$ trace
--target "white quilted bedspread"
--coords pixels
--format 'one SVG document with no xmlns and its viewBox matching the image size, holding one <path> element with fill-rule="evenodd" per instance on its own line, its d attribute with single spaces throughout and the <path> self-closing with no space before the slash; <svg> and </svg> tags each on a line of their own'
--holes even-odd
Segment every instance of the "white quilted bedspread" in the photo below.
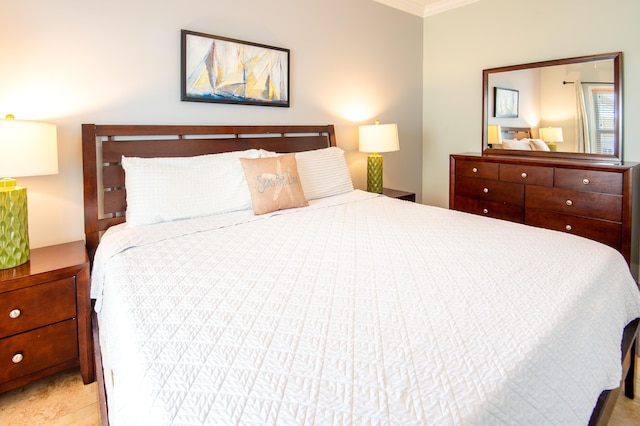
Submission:
<svg viewBox="0 0 640 426">
<path fill-rule="evenodd" d="M 114 387 L 108 398 L 111 425 L 144 424 L 464 425 L 586 425 L 600 391 L 620 385 L 620 343 L 623 327 L 640 313 L 640 295 L 621 254 L 596 242 L 569 235 L 354 191 L 350 194 L 314 202 L 309 207 L 256 217 L 249 211 L 110 232 L 103 238 L 93 270 L 92 295 L 97 297 L 104 356 L 113 371 Z"/>
</svg>

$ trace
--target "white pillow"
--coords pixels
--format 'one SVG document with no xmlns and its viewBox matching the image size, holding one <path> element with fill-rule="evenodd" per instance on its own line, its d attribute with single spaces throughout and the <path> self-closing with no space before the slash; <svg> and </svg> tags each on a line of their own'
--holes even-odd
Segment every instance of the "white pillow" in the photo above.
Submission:
<svg viewBox="0 0 640 426">
<path fill-rule="evenodd" d="M 315 150 L 296 152 L 295 156 L 303 190 L 307 200 L 317 199 L 340 194 L 351 191 L 354 189 L 344 154 L 343 150 L 337 147 L 330 147 Z M 271 157 L 281 155 L 272 151 L 260 150 L 261 157 Z"/>
<path fill-rule="evenodd" d="M 259 158 L 259 150 L 249 150 L 189 157 L 148 158 L 122 157 L 122 165 L 125 171 L 126 197 L 127 201 L 126 222 L 132 227 L 160 222 L 204 216 L 251 208 L 251 198 L 239 158 Z"/>
<path fill-rule="evenodd" d="M 304 193 L 308 201 L 312 200 L 340 194 L 353 191 L 353 185 L 343 150 L 337 147 L 330 147 L 316 150 L 297 152 L 295 155 L 299 174 Z"/>
<path fill-rule="evenodd" d="M 529 139 L 530 147 L 531 145 L 532 150 L 537 151 L 550 151 L 549 147 L 543 140 L 539 139 Z"/>
<path fill-rule="evenodd" d="M 520 150 L 525 150 L 529 151 L 533 149 L 530 144 L 528 139 L 519 140 L 511 139 L 502 139 L 502 145 L 503 149 Z"/>
</svg>

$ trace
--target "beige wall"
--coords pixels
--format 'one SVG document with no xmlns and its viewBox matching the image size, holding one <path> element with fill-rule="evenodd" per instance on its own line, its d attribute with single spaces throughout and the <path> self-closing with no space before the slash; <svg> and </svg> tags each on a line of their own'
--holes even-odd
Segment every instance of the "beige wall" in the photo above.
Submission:
<svg viewBox="0 0 640 426">
<path fill-rule="evenodd" d="M 264 0 L 225 1 L 219 0 L 191 0 L 168 2 L 145 0 L 82 1 L 78 0 L 22 0 L 3 3 L 0 25 L 0 116 L 11 113 L 18 118 L 51 121 L 58 125 L 60 173 L 56 176 L 19 178 L 18 183 L 27 186 L 29 198 L 29 227 L 32 247 L 84 238 L 80 133 L 80 123 L 117 124 L 335 124 L 339 145 L 349 153 L 348 157 L 355 186 L 365 188 L 366 156 L 357 152 L 357 125 L 375 121 L 398 122 L 401 152 L 385 154 L 385 185 L 421 193 L 422 153 L 422 19 L 369 0 L 308 0 L 304 1 Z M 181 102 L 179 88 L 180 28 L 291 49 L 291 108 L 280 108 Z"/>
<path fill-rule="evenodd" d="M 423 203 L 448 207 L 448 154 L 463 152 L 479 152 L 481 148 L 482 69 L 552 59 L 618 51 L 623 51 L 623 89 L 624 103 L 623 122 L 624 140 L 623 152 L 625 161 L 640 161 L 640 121 L 634 118 L 640 117 L 640 28 L 637 22 L 640 12 L 640 3 L 636 0 L 612 0 L 605 2 L 598 0 L 483 0 L 469 5 L 427 18 L 424 22 L 424 66 Z"/>
</svg>

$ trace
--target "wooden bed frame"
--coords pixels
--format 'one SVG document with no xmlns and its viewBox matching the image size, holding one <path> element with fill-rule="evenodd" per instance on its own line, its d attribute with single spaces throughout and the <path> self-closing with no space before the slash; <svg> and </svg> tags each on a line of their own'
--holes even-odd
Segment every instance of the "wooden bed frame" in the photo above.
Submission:
<svg viewBox="0 0 640 426">
<path fill-rule="evenodd" d="M 126 206 L 126 195 L 124 171 L 121 165 L 121 156 L 136 157 L 183 157 L 250 149 L 255 148 L 285 153 L 323 148 L 336 145 L 334 125 L 219 126 L 141 125 L 106 125 L 82 124 L 83 169 L 84 177 L 85 234 L 89 258 L 92 262 L 101 234 L 111 226 L 125 222 Z"/>
<path fill-rule="evenodd" d="M 124 171 L 121 165 L 121 156 L 161 157 L 191 156 L 254 148 L 260 148 L 278 152 L 294 152 L 336 146 L 334 125 L 215 126 L 175 125 L 106 125 L 82 124 L 83 171 L 84 175 L 84 208 L 86 243 L 90 261 L 92 262 L 102 233 L 111 226 L 125 222 L 126 206 L 126 195 Z M 630 398 L 634 397 L 636 345 L 640 320 L 636 319 L 625 327 L 622 343 L 622 360 L 625 395 Z M 106 399 L 97 320 L 92 316 L 93 324 L 95 357 L 102 423 L 108 424 Z M 621 388 L 602 392 L 588 425 L 605 425 L 608 421 Z"/>
</svg>

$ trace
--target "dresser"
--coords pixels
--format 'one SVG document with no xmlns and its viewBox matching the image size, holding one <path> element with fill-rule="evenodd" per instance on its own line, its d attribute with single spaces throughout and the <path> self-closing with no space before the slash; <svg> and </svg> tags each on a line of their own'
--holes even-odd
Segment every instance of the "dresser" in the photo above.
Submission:
<svg viewBox="0 0 640 426">
<path fill-rule="evenodd" d="M 520 157 L 514 156 L 483 156 L 479 154 L 455 154 L 450 156 L 450 184 L 449 207 L 456 210 L 571 233 L 604 243 L 620 251 L 629 265 L 633 276 L 638 281 L 640 215 L 640 199 L 636 193 L 640 188 L 640 163 L 615 165 L 569 160 Z"/>
<path fill-rule="evenodd" d="M 68 368 L 79 366 L 85 384 L 94 381 L 93 351 L 91 331 L 89 284 L 89 264 L 84 242 L 79 241 L 31 250 L 30 261 L 18 267 L 0 270 L 0 393 Z"/>
</svg>

